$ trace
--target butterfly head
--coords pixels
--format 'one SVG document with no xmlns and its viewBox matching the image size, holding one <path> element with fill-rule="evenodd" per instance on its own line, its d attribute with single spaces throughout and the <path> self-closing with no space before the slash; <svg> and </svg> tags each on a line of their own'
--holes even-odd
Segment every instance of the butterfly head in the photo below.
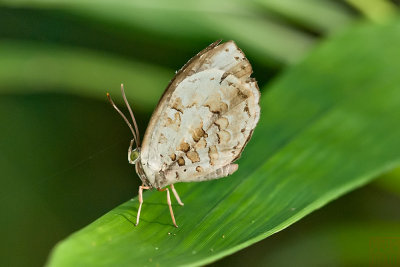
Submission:
<svg viewBox="0 0 400 267">
<path fill-rule="evenodd" d="M 130 164 L 135 164 L 137 160 L 138 160 L 140 156 L 140 151 L 139 153 L 138 149 L 136 149 L 132 150 L 129 154 L 128 152 L 128 160 Z"/>
<path fill-rule="evenodd" d="M 128 161 L 129 163 L 134 165 L 140 158 L 140 148 L 138 147 L 134 149 L 132 149 L 133 143 L 134 143 L 134 139 L 132 139 L 130 145 L 128 149 Z"/>
<path fill-rule="evenodd" d="M 144 187 L 145 186 L 153 189 L 153 185 L 151 184 L 144 171 L 143 168 L 142 164 L 140 160 L 140 147 L 137 147 L 133 149 L 132 147 L 135 141 L 133 138 L 130 143 L 130 145 L 128 149 L 128 162 L 131 164 L 135 165 L 135 169 L 137 174 L 142 181 Z"/>
</svg>

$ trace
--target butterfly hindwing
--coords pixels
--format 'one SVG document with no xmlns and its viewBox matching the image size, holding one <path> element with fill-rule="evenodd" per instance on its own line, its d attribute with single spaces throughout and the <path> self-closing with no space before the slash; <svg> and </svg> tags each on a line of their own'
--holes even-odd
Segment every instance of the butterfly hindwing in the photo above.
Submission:
<svg viewBox="0 0 400 267">
<path fill-rule="evenodd" d="M 215 43 L 201 52 L 180 70 L 167 89 L 153 115 L 146 131 L 141 150 L 141 162 L 144 171 L 150 182 L 158 187 L 163 187 L 167 185 L 179 182 L 200 181 L 223 177 L 232 173 L 237 169 L 237 165 L 231 163 L 237 159 L 250 138 L 259 118 L 260 110 L 258 102 L 260 96 L 256 81 L 250 77 L 252 70 L 250 64 L 242 52 L 232 40 L 219 45 Z"/>
</svg>

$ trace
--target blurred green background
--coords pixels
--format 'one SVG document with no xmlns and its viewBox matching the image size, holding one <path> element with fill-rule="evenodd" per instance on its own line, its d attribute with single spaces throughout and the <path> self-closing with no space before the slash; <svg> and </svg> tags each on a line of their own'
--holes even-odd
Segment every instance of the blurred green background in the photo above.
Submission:
<svg viewBox="0 0 400 267">
<path fill-rule="evenodd" d="M 263 90 L 268 90 L 268 85 L 284 73 L 287 68 L 300 62 L 320 43 L 358 23 L 382 23 L 397 16 L 400 1 L 368 0 L 266 0 L 180 1 L 176 0 L 126 1 L 93 1 L 12 0 L 0 2 L 0 161 L 1 177 L 0 266 L 43 266 L 51 249 L 56 243 L 137 194 L 139 183 L 133 168 L 127 164 L 126 151 L 131 136 L 126 126 L 106 101 L 105 93 L 109 91 L 120 104 L 119 84 L 124 83 L 142 134 L 154 108 L 165 87 L 174 74 L 188 59 L 217 39 L 235 40 L 246 54 L 254 68 L 254 74 Z M 388 266 L 400 264 L 398 250 L 388 250 L 378 255 L 371 255 L 369 243 L 375 238 L 390 237 L 400 246 L 400 171 L 394 171 L 332 203 L 278 234 L 217 262 L 212 266 L 287 266 L 294 261 L 300 266 Z"/>
</svg>

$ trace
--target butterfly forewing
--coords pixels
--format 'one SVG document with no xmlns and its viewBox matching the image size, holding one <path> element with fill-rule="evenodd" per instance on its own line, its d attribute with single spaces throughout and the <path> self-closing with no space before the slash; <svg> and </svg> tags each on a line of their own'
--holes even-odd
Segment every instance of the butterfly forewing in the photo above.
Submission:
<svg viewBox="0 0 400 267">
<path fill-rule="evenodd" d="M 260 112 L 259 103 L 259 92 L 256 81 L 250 77 L 252 70 L 250 64 L 242 52 L 232 40 L 221 45 L 213 44 L 201 52 L 180 70 L 167 89 L 153 115 L 145 134 L 141 150 L 141 164 L 148 179 L 156 188 L 179 182 L 200 181 L 223 177 L 235 171 L 238 167 L 230 164 L 237 159 L 250 138 L 259 118 Z"/>
</svg>

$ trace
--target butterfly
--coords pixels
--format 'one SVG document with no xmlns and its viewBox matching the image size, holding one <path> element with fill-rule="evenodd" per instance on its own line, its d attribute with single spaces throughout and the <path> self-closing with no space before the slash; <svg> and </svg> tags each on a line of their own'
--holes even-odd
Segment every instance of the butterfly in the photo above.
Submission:
<svg viewBox="0 0 400 267">
<path fill-rule="evenodd" d="M 238 168 L 238 164 L 232 163 L 239 158 L 244 148 L 249 141 L 260 117 L 260 108 L 259 103 L 260 93 L 256 80 L 250 77 L 252 73 L 252 67 L 242 51 L 237 46 L 233 40 L 222 43 L 219 39 L 200 52 L 186 63 L 176 74 L 167 87 L 153 113 L 141 144 L 140 137 L 136 121 L 125 94 L 123 85 L 121 85 L 121 91 L 131 117 L 134 127 L 127 118 L 118 108 L 107 93 L 109 101 L 127 123 L 133 135 L 128 150 L 128 160 L 130 164 L 134 164 L 137 174 L 142 182 L 138 192 L 139 205 L 136 222 L 138 226 L 143 200 L 143 190 L 155 189 L 167 192 L 167 200 L 173 224 L 177 227 L 171 203 L 170 188 L 180 206 L 184 206 L 174 186 L 177 182 L 197 182 L 221 178 L 233 174 Z M 136 149 L 132 148 L 136 142 Z"/>
</svg>

